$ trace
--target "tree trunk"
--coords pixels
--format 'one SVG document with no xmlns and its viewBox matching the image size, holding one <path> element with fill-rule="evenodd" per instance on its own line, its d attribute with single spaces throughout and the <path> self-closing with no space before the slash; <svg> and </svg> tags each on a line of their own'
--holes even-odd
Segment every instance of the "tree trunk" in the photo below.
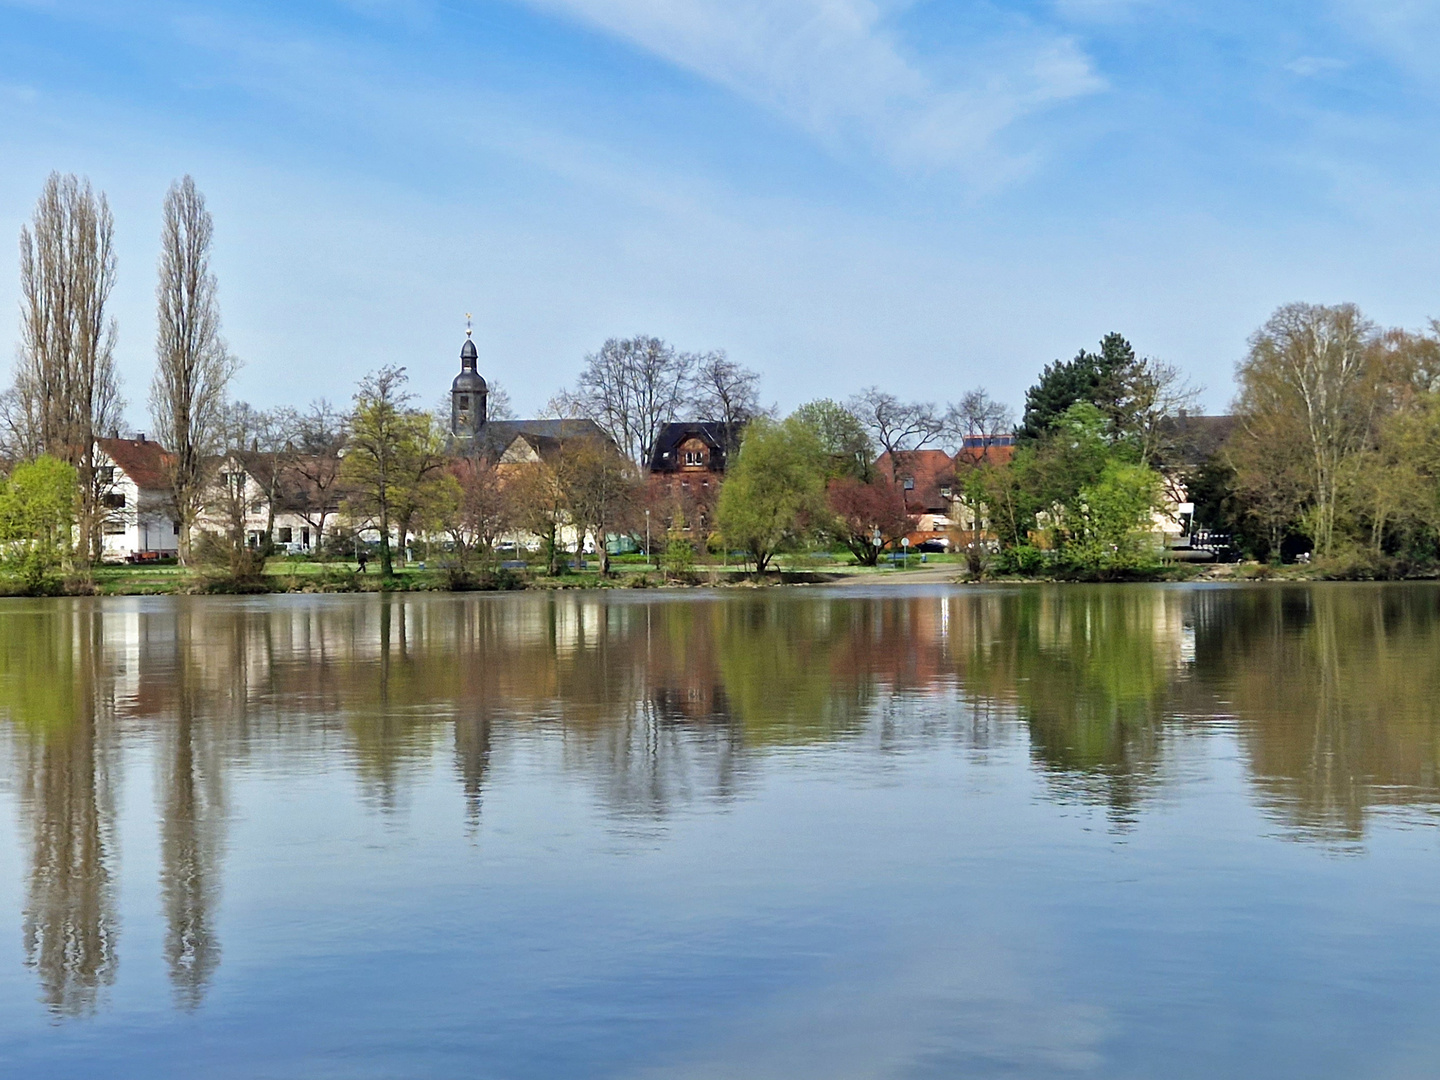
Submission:
<svg viewBox="0 0 1440 1080">
<path fill-rule="evenodd" d="M 382 504 L 380 516 L 380 540 L 381 572 L 382 577 L 387 579 L 393 577 L 393 564 L 390 543 L 388 507 Z"/>
</svg>

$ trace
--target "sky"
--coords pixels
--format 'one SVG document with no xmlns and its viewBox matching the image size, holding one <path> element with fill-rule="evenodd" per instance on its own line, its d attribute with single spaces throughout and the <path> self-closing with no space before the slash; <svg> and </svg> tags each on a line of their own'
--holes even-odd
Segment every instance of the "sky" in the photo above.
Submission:
<svg viewBox="0 0 1440 1080">
<path fill-rule="evenodd" d="M 979 386 L 1018 408 L 1042 366 L 1119 331 L 1202 386 L 1204 408 L 1225 409 L 1248 335 L 1284 302 L 1356 302 L 1379 323 L 1419 328 L 1440 311 L 1440 3 L 1423 0 L 442 0 L 74 0 L 0 0 L 0 235 L 16 238 L 51 170 L 83 174 L 108 196 L 115 216 L 120 278 L 112 299 L 130 421 L 142 431 L 153 358 L 155 269 L 163 194 L 176 177 L 193 174 L 215 216 L 215 264 L 227 341 L 243 363 L 234 392 L 257 406 L 348 400 L 358 378 L 383 364 L 404 364 L 423 404 L 446 393 L 472 311 L 481 373 L 505 386 L 519 415 L 534 415 L 608 337 L 653 333 L 686 350 L 720 349 L 763 374 L 763 397 L 782 409 L 880 384 L 903 397 L 943 403 Z M 18 342 L 18 270 L 0 260 L 0 305 Z"/>
</svg>

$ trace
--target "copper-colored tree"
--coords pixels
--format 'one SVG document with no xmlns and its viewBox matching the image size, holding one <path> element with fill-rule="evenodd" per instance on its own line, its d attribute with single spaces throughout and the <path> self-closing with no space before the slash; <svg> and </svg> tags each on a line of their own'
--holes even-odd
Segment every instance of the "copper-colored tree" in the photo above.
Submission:
<svg viewBox="0 0 1440 1080">
<path fill-rule="evenodd" d="M 875 566 L 882 548 L 897 541 L 913 529 L 916 519 L 908 513 L 901 487 L 886 476 L 877 476 L 867 483 L 848 476 L 831 480 L 827 492 L 828 505 L 833 514 L 838 537 L 863 565 Z"/>
</svg>

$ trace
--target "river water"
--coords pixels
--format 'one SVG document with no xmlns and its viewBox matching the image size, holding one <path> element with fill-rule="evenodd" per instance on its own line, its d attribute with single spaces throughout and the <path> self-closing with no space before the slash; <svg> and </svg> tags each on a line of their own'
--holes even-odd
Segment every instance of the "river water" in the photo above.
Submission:
<svg viewBox="0 0 1440 1080">
<path fill-rule="evenodd" d="M 1429 585 L 839 588 L 744 591 L 4 601 L 0 611 L 0 1075 L 11 1077 L 402 1078 L 1435 1077 L 1440 1066 L 1440 588 Z"/>
</svg>

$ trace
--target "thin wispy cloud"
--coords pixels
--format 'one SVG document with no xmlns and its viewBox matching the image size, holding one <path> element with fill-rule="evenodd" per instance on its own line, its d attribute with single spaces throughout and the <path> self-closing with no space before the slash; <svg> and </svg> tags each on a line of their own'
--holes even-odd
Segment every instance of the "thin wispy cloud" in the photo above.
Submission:
<svg viewBox="0 0 1440 1080">
<path fill-rule="evenodd" d="M 1432 83 L 1440 80 L 1440 67 L 1435 60 L 1435 46 L 1440 37 L 1440 4 L 1432 0 L 1333 0 L 1333 7 L 1342 21 L 1385 57 L 1400 65 L 1411 75 Z"/>
<path fill-rule="evenodd" d="M 622 39 L 678 67 L 693 72 L 773 112 L 837 148 L 860 143 L 910 168 L 994 169 L 1000 156 L 993 139 L 1016 121 L 1051 106 L 1100 90 L 1105 85 L 1076 41 L 1016 18 L 966 51 L 969 56 L 945 74 L 931 71 L 906 47 L 896 23 L 899 8 L 863 0 L 527 0 L 532 6 L 568 17 Z"/>
<path fill-rule="evenodd" d="M 1285 65 L 1286 69 L 1296 75 L 1306 78 L 1311 78 L 1343 70 L 1349 66 L 1348 62 L 1337 58 L 1328 57 L 1305 56 L 1297 58 Z"/>
</svg>

